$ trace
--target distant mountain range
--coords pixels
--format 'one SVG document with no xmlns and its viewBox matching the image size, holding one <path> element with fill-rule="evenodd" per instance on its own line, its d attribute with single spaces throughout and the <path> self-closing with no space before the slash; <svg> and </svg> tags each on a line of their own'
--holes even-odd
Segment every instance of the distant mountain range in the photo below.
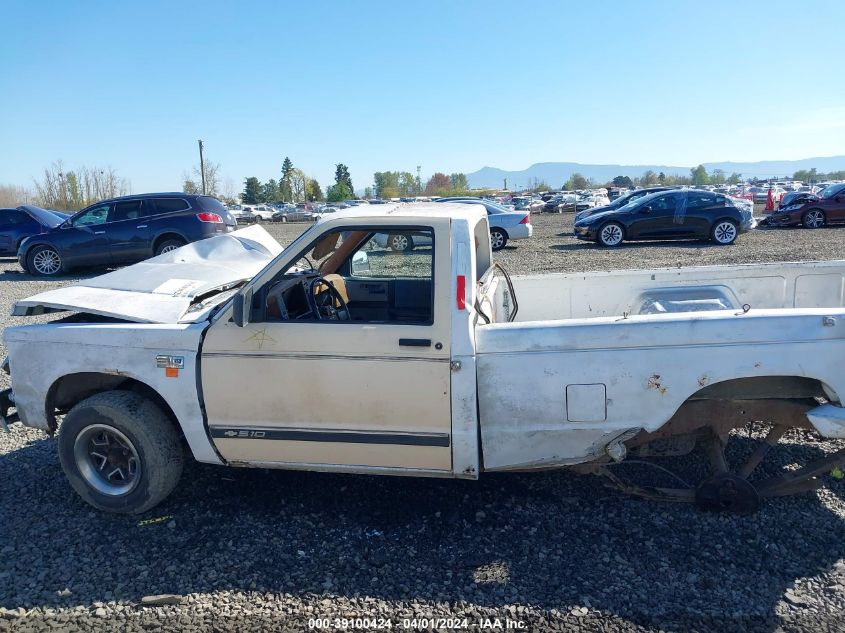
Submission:
<svg viewBox="0 0 845 633">
<path fill-rule="evenodd" d="M 649 170 L 659 173 L 682 175 L 689 175 L 692 166 L 585 164 L 570 162 L 535 163 L 523 171 L 507 171 L 492 167 L 485 167 L 475 172 L 466 174 L 471 188 L 502 188 L 506 178 L 508 187 L 512 189 L 532 186 L 535 180 L 542 181 L 553 187 L 559 187 L 569 179 L 572 174 L 577 172 L 594 181 L 604 183 L 618 176 L 637 177 Z M 745 178 L 791 177 L 795 171 L 816 168 L 818 172 L 823 173 L 845 169 L 845 156 L 835 156 L 792 160 L 748 162 L 735 162 L 703 163 L 709 174 L 720 168 L 727 175 L 737 171 Z"/>
</svg>

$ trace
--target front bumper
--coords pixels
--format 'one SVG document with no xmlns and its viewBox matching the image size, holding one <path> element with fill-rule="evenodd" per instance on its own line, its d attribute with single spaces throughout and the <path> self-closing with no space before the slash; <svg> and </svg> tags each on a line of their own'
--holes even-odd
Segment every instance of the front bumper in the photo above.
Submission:
<svg viewBox="0 0 845 633">
<path fill-rule="evenodd" d="M 595 241 L 597 237 L 595 227 L 591 226 L 582 226 L 580 227 L 575 227 L 573 232 L 574 236 L 578 239 Z"/>
<path fill-rule="evenodd" d="M 799 226 L 801 223 L 801 219 L 800 215 L 790 213 L 786 214 L 781 214 L 773 213 L 765 218 L 761 224 L 774 227 L 780 227 Z"/>
</svg>

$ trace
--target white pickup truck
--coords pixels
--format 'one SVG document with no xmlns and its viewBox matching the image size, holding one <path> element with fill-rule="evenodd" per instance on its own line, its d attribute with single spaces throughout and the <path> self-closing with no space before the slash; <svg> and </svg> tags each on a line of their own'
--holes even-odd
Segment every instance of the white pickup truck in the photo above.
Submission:
<svg viewBox="0 0 845 633">
<path fill-rule="evenodd" d="M 800 492 L 820 486 L 826 473 L 845 461 L 845 449 L 781 474 L 762 462 L 769 448 L 797 427 L 830 438 L 845 438 L 845 370 L 845 261 L 524 276 L 511 279 L 492 260 L 487 218 L 474 204 L 400 205 L 339 211 L 313 225 L 284 250 L 259 226 L 197 242 L 133 266 L 16 302 L 15 316 L 67 310 L 75 313 L 52 323 L 9 328 L 4 332 L 13 389 L 0 394 L 2 420 L 58 433 L 58 454 L 71 485 L 87 502 L 105 511 L 137 513 L 159 504 L 178 482 L 186 449 L 200 462 L 224 465 L 476 479 L 481 472 L 570 467 L 604 475 L 628 491 L 661 498 L 695 501 L 703 508 L 753 511 L 764 497 Z M 690 453 L 699 442 L 709 458 L 710 472 L 702 481 L 680 488 L 627 483 L 618 467 L 628 457 L 670 456 Z M 756 424 L 759 446 L 735 465 L 723 450 L 732 430 Z M 403 253 L 379 246 L 378 235 L 407 234 L 429 245 Z"/>
</svg>

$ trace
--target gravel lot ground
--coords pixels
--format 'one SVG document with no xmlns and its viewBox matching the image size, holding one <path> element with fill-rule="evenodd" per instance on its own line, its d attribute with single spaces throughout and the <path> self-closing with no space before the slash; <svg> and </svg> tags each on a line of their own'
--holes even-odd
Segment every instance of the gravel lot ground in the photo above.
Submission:
<svg viewBox="0 0 845 633">
<path fill-rule="evenodd" d="M 402 629 L 410 617 L 458 616 L 474 631 L 489 617 L 523 623 L 521 630 L 640 631 L 845 630 L 845 483 L 834 481 L 828 491 L 769 501 L 753 516 L 703 514 L 690 506 L 634 500 L 604 487 L 599 480 L 566 472 L 485 476 L 477 482 L 368 477 L 220 468 L 195 464 L 188 467 L 176 492 L 157 509 L 139 517 L 105 516 L 86 506 L 70 489 L 61 473 L 53 440 L 17 424 L 0 441 L 0 631 L 51 630 L 73 631 L 312 630 L 308 618 L 329 618 L 326 629 L 345 624 L 333 618 L 390 618 L 393 629 Z M 845 259 L 845 229 L 758 231 L 745 235 L 731 248 L 696 243 L 627 245 L 617 250 L 603 250 L 571 238 L 571 215 L 536 217 L 534 239 L 511 244 L 496 257 L 514 273 L 569 271 L 814 259 Z M 13 260 L 0 260 L 0 314 L 6 316 L 13 301 L 72 280 L 38 282 L 21 273 Z M 777 457 L 783 463 L 843 447 L 795 432 Z M 285 244 L 304 226 L 291 224 L 268 227 Z M 444 623 L 410 622 L 409 629 L 452 630 Z M 175 604 L 142 605 L 142 597 L 162 594 Z M 370 631 L 378 620 L 341 628 Z M 2 327 L 25 321 L 2 315 Z"/>
</svg>

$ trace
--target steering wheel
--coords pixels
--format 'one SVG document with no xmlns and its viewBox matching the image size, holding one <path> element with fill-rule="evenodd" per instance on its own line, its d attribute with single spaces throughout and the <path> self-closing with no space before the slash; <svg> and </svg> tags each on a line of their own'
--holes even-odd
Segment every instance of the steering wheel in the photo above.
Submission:
<svg viewBox="0 0 845 633">
<path fill-rule="evenodd" d="M 333 284 L 321 276 L 316 276 L 308 283 L 306 295 L 312 313 L 319 320 L 332 320 L 347 321 L 351 320 L 351 314 L 348 306 L 339 291 L 335 288 Z M 326 286 L 327 290 L 315 295 L 314 291 L 318 284 L 322 284 Z M 336 302 L 341 307 L 335 308 Z"/>
</svg>

